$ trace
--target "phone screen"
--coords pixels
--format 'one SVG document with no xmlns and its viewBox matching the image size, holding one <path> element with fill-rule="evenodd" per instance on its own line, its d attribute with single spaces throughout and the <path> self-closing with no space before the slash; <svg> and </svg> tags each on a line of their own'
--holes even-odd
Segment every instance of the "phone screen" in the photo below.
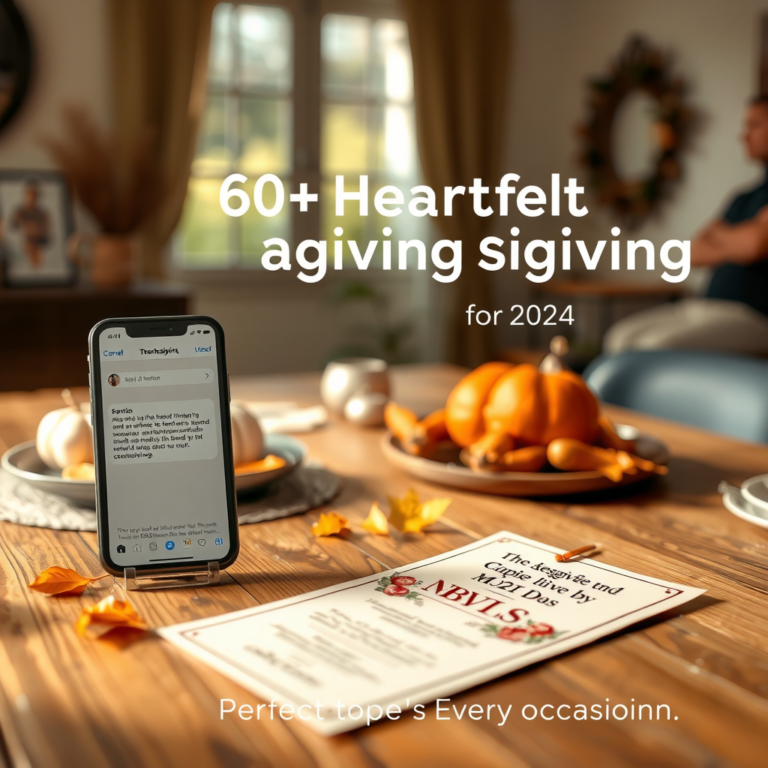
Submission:
<svg viewBox="0 0 768 768">
<path fill-rule="evenodd" d="M 100 536 L 104 553 L 119 568 L 139 566 L 165 567 L 199 561 L 223 561 L 232 550 L 227 495 L 227 474 L 221 416 L 217 335 L 211 324 L 189 324 L 182 336 L 130 337 L 123 327 L 106 327 L 98 332 L 98 346 L 91 349 L 100 358 L 91 375 L 99 378 L 101 425 L 97 439 L 103 443 L 97 457 L 102 485 L 98 505 L 106 507 L 106 518 L 100 509 L 100 525 L 107 525 L 107 537 Z"/>
</svg>

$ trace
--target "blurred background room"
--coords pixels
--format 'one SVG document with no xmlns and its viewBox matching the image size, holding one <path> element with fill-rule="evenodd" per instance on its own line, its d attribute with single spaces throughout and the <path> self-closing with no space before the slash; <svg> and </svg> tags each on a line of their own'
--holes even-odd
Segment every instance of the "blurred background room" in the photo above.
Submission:
<svg viewBox="0 0 768 768">
<path fill-rule="evenodd" d="M 475 270 L 478 241 L 489 234 L 509 241 L 510 226 L 520 226 L 520 241 L 561 239 L 563 225 L 588 242 L 608 238 L 612 226 L 638 241 L 692 240 L 705 225 L 722 216 L 735 193 L 760 184 L 764 172 L 740 140 L 748 101 L 762 90 L 761 69 L 768 56 L 765 27 L 768 4 L 760 0 L 622 0 L 286 0 L 282 2 L 212 2 L 208 0 L 4 0 L 0 4 L 0 208 L 4 254 L 0 317 L 15 333 L 1 340 L 0 390 L 86 384 L 86 330 L 104 316 L 191 312 L 215 316 L 225 328 L 232 375 L 320 370 L 329 360 L 347 355 L 378 356 L 394 363 L 450 361 L 471 366 L 492 358 L 540 361 L 552 334 L 539 325 L 468 328 L 463 313 L 468 304 L 506 309 L 513 304 L 573 305 L 575 323 L 557 330 L 570 338 L 572 364 L 580 371 L 602 351 L 604 336 L 618 321 L 648 308 L 669 307 L 706 291 L 712 268 L 696 268 L 684 283 L 663 283 L 655 270 L 611 271 L 605 258 L 593 272 L 581 264 L 543 284 L 532 284 L 520 272 Z M 588 217 L 479 218 L 461 204 L 453 218 L 334 216 L 333 176 L 368 174 L 371 187 L 470 184 L 476 176 L 495 184 L 508 171 L 546 189 L 554 172 L 585 184 Z M 289 272 L 268 272 L 259 265 L 265 239 L 332 239 L 336 228 L 364 245 L 391 225 L 394 239 L 463 239 L 465 271 L 455 285 L 441 285 L 419 270 L 331 270 L 323 281 L 306 285 Z M 231 174 L 279 176 L 290 194 L 305 185 L 321 202 L 300 215 L 294 203 L 277 216 L 227 217 L 218 203 L 222 181 Z"/>
</svg>

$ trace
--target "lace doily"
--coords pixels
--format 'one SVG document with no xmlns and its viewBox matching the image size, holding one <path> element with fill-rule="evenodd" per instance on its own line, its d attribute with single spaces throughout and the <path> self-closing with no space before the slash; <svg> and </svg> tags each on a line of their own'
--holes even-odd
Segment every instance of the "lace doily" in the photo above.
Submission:
<svg viewBox="0 0 768 768">
<path fill-rule="evenodd" d="M 303 513 L 326 503 L 336 496 L 340 489 L 341 483 L 340 479 L 322 466 L 307 462 L 293 473 L 263 488 L 253 490 L 238 496 L 238 516 L 240 525 L 261 522 Z M 0 469 L 0 520 L 25 525 L 61 530 L 96 531 L 96 515 L 94 510 L 82 507 L 64 498 L 38 490 Z"/>
</svg>

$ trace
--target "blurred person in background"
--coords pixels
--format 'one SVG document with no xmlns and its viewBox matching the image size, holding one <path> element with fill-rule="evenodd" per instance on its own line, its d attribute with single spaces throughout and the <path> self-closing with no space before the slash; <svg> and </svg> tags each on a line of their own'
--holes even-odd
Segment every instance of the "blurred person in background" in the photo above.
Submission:
<svg viewBox="0 0 768 768">
<path fill-rule="evenodd" d="M 704 298 L 691 298 L 643 311 L 621 320 L 609 329 L 604 340 L 604 350 L 610 354 L 633 349 L 689 348 L 768 355 L 768 95 L 751 100 L 745 115 L 743 139 L 748 157 L 759 162 L 765 167 L 765 177 L 758 186 L 735 197 L 721 218 L 710 223 L 697 234 L 691 244 L 691 266 L 713 267 L 713 273 Z"/>
</svg>

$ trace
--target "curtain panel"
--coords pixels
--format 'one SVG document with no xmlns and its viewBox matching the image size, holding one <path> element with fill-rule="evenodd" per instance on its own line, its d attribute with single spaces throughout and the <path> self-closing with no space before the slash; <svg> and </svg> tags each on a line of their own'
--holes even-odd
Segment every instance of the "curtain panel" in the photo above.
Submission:
<svg viewBox="0 0 768 768">
<path fill-rule="evenodd" d="M 501 0 L 401 0 L 408 25 L 413 60 L 417 137 L 421 166 L 426 183 L 434 188 L 461 185 L 469 187 L 475 178 L 482 178 L 487 186 L 496 185 L 501 173 L 504 119 L 507 101 L 508 61 L 511 40 L 509 2 Z M 490 308 L 491 295 L 487 274 L 477 266 L 480 241 L 492 231 L 494 217 L 482 218 L 473 214 L 471 197 L 454 197 L 454 212 L 452 217 L 438 216 L 437 223 L 442 237 L 463 240 L 463 275 L 451 286 L 448 310 L 448 358 L 453 363 L 475 366 L 492 358 L 495 352 L 490 334 L 481 327 L 466 325 L 465 309 L 472 302 L 482 308 Z"/>
<path fill-rule="evenodd" d="M 161 202 L 140 233 L 143 276 L 154 278 L 163 276 L 163 251 L 179 221 L 186 193 L 191 163 L 194 156 L 198 126 L 204 105 L 212 11 L 217 0 L 112 0 L 110 17 L 111 31 L 113 108 L 115 131 L 121 146 L 137 146 L 151 131 L 154 160 L 159 170 L 163 186 Z M 130 163 L 132 157 L 126 156 L 123 162 Z"/>
</svg>

